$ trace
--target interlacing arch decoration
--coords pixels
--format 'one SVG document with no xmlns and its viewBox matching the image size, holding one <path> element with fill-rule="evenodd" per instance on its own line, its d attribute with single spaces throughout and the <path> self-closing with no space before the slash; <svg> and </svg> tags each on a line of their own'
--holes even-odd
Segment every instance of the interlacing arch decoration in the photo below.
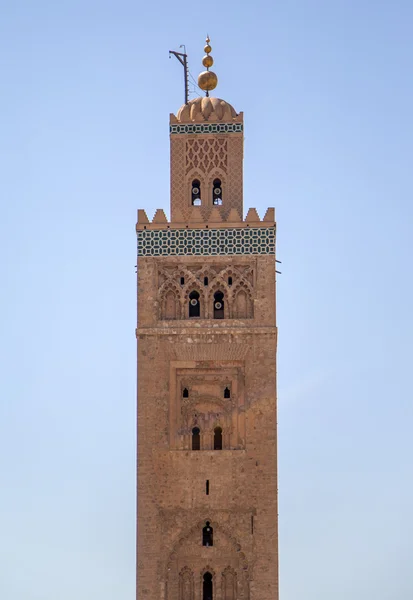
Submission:
<svg viewBox="0 0 413 600">
<path fill-rule="evenodd" d="M 236 267 L 231 265 L 222 269 L 215 265 L 206 265 L 190 269 L 181 265 L 174 268 L 167 267 L 159 269 L 159 278 L 162 282 L 158 290 L 158 311 L 160 320 L 190 319 L 189 305 L 191 293 L 196 292 L 199 296 L 199 319 L 214 319 L 214 310 L 215 294 L 221 292 L 224 316 L 220 315 L 219 318 L 231 319 L 236 318 L 253 318 L 254 294 L 253 283 L 248 279 L 252 277 L 252 271 L 247 269 L 243 272 Z"/>
<path fill-rule="evenodd" d="M 237 600 L 237 576 L 236 572 L 232 567 L 227 566 L 222 573 L 221 583 L 222 587 L 222 594 L 221 596 L 222 600 Z"/>
<path fill-rule="evenodd" d="M 205 394 L 200 395 L 192 393 L 190 398 L 185 401 L 184 412 L 188 412 L 188 414 L 195 412 L 195 413 L 200 412 L 196 408 L 199 403 L 206 403 L 216 407 L 216 411 L 220 413 L 225 413 L 230 411 L 230 408 L 228 408 L 228 401 L 222 398 L 218 398 L 214 396 L 203 395 Z"/>
<path fill-rule="evenodd" d="M 188 539 L 200 537 L 204 526 L 207 521 L 209 522 L 214 531 L 214 535 L 221 533 L 225 536 L 236 553 L 239 561 L 240 568 L 243 572 L 246 580 L 249 581 L 250 577 L 250 571 L 248 562 L 241 546 L 232 534 L 231 530 L 225 526 L 222 526 L 206 515 L 206 517 L 188 529 L 185 535 L 175 540 L 166 565 L 166 580 L 173 566 L 173 561 L 177 559 L 179 550 L 183 546 L 187 543 Z M 206 568 L 203 572 L 210 570 Z"/>
<path fill-rule="evenodd" d="M 230 287 L 232 292 L 232 294 L 238 283 L 239 284 L 243 284 L 247 286 L 250 292 L 251 296 L 253 295 L 253 287 L 251 283 L 248 279 L 249 271 L 243 273 L 237 268 L 231 265 L 220 271 L 218 275 L 227 283 L 230 276 L 232 279 L 232 283 Z"/>
<path fill-rule="evenodd" d="M 185 282 L 182 286 L 183 290 L 187 290 L 191 285 L 201 285 L 200 281 L 192 271 L 183 266 L 182 266 L 178 268 L 178 273 L 177 282 L 179 276 L 179 280 L 183 277 Z"/>
<path fill-rule="evenodd" d="M 226 172 L 227 170 L 228 144 L 226 138 L 215 138 L 197 139 L 195 138 L 186 140 L 186 162 L 185 166 L 187 173 L 195 169 L 202 171 L 204 173 L 209 173 L 212 169 L 217 168 Z"/>
<path fill-rule="evenodd" d="M 181 297 L 181 291 L 178 285 L 173 281 L 167 279 L 161 287 L 158 294 L 159 299 L 160 317 L 163 320 L 173 320 L 180 319 L 182 314 Z"/>
<path fill-rule="evenodd" d="M 189 567 L 185 566 L 181 570 L 179 574 L 179 600 L 194 600 L 194 576 L 193 572 Z"/>
<path fill-rule="evenodd" d="M 249 318 L 253 318 L 253 304 L 252 295 L 248 285 L 244 282 L 239 283 L 233 291 L 232 306 L 232 317 L 238 319 Z"/>
</svg>

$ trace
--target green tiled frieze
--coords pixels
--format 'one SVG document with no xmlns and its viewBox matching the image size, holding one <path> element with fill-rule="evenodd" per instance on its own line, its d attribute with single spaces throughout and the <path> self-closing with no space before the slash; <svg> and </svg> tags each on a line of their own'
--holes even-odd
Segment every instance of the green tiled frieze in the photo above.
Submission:
<svg viewBox="0 0 413 600">
<path fill-rule="evenodd" d="M 243 130 L 243 123 L 201 123 L 197 124 L 170 124 L 170 134 L 194 134 L 217 133 L 241 133 Z"/>
<path fill-rule="evenodd" d="M 261 227 L 250 228 L 188 229 L 137 230 L 138 256 L 206 256 L 229 255 L 274 255 L 276 234 L 275 227 Z"/>
</svg>

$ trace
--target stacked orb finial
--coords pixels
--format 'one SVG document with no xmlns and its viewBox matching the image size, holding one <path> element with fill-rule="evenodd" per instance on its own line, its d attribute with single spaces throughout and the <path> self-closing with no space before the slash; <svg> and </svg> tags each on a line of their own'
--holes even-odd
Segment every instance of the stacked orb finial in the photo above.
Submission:
<svg viewBox="0 0 413 600">
<path fill-rule="evenodd" d="M 203 65 L 207 70 L 199 74 L 198 79 L 198 84 L 200 88 L 206 92 L 206 96 L 209 96 L 209 91 L 213 90 L 217 86 L 218 80 L 217 75 L 208 69 L 213 65 L 213 59 L 210 55 L 212 49 L 209 44 L 210 40 L 208 35 L 206 39 L 206 44 L 204 48 L 205 54 L 202 61 Z"/>
</svg>

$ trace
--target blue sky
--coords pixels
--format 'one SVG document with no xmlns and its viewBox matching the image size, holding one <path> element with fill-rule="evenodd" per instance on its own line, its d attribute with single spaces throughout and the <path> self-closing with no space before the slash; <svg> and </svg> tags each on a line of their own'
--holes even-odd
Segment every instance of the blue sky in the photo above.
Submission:
<svg viewBox="0 0 413 600">
<path fill-rule="evenodd" d="M 183 99 L 182 71 L 175 59 L 168 61 L 168 51 L 186 43 L 192 75 L 199 74 L 205 34 L 210 33 L 219 85 L 215 92 L 245 114 L 244 208 L 255 206 L 262 217 L 267 206 L 276 206 L 278 226 L 278 256 L 282 263 L 278 286 L 279 358 L 280 580 L 282 600 L 406 600 L 413 597 L 413 464 L 411 367 L 413 330 L 411 264 L 412 255 L 413 55 L 411 40 L 413 5 L 409 0 L 306 0 L 205 3 L 142 3 L 123 0 L 20 1 L 3 3 L 0 30 L 1 113 L 0 160 L 1 235 L 0 458 L 0 597 L 5 600 L 108 600 L 134 597 L 135 557 L 135 224 L 137 208 L 169 210 L 169 113 L 177 111 Z"/>
</svg>

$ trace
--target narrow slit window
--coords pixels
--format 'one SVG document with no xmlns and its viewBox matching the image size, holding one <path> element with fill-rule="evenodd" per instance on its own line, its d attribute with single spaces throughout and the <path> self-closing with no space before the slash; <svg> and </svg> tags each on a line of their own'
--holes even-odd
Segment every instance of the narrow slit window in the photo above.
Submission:
<svg viewBox="0 0 413 600">
<path fill-rule="evenodd" d="M 180 277 L 180 285 L 184 285 L 185 284 L 185 280 L 184 277 Z"/>
<path fill-rule="evenodd" d="M 209 281 L 207 276 L 205 276 L 204 279 L 204 286 L 208 286 L 208 283 Z"/>
<path fill-rule="evenodd" d="M 188 398 L 189 396 L 189 392 L 187 388 L 184 388 L 182 393 L 182 397 L 184 398 Z"/>
<path fill-rule="evenodd" d="M 209 480 L 206 480 L 206 495 L 209 495 L 209 488 L 210 490 Z"/>
<path fill-rule="evenodd" d="M 255 533 L 254 532 L 254 517 L 252 514 L 251 519 L 251 534 Z"/>
<path fill-rule="evenodd" d="M 228 285 L 231 286 L 232 286 L 233 281 L 232 280 L 232 276 L 229 276 L 228 279 Z"/>
<path fill-rule="evenodd" d="M 229 399 L 231 396 L 231 392 L 229 387 L 227 386 L 224 391 L 224 397 L 225 399 Z"/>
<path fill-rule="evenodd" d="M 202 534 L 203 546 L 207 546 L 208 547 L 213 546 L 213 529 L 211 526 L 209 521 L 207 521 L 204 528 L 203 527 Z"/>
</svg>

